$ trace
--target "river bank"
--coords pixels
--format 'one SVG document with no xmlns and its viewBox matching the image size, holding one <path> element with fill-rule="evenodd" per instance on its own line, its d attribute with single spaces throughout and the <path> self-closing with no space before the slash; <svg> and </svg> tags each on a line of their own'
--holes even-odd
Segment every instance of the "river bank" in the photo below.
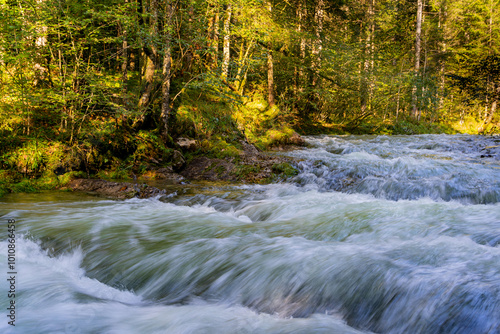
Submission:
<svg viewBox="0 0 500 334">
<path fill-rule="evenodd" d="M 53 172 L 45 173 L 39 177 L 23 178 L 18 174 L 5 171 L 0 179 L 0 195 L 11 192 L 36 192 L 44 190 L 67 190 L 87 192 L 111 198 L 122 199 L 135 197 L 144 198 L 158 195 L 166 191 L 146 184 L 149 180 L 166 184 L 182 184 L 194 181 L 221 181 L 245 183 L 267 183 L 288 178 L 297 174 L 298 170 L 293 167 L 294 160 L 275 153 L 299 149 L 304 145 L 304 140 L 297 134 L 292 144 L 280 145 L 269 151 L 262 151 L 245 141 L 240 141 L 241 149 L 235 154 L 217 158 L 212 155 L 196 154 L 189 153 L 197 148 L 193 141 L 184 141 L 180 150 L 175 153 L 171 163 L 164 165 L 149 162 L 144 170 L 137 175 L 132 171 L 122 175 L 117 179 L 115 170 L 102 170 L 90 175 L 82 171 L 72 171 L 59 175 Z"/>
</svg>

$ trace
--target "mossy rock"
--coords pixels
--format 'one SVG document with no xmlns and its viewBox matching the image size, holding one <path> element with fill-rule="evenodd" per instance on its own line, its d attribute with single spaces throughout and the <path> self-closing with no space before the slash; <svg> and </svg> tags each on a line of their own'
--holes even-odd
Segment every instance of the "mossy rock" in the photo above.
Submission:
<svg viewBox="0 0 500 334">
<path fill-rule="evenodd" d="M 291 165 L 289 163 L 283 162 L 284 163 L 279 163 L 275 164 L 272 166 L 272 170 L 275 174 L 279 174 L 284 176 L 287 177 L 292 177 L 298 175 L 299 171 Z"/>
<path fill-rule="evenodd" d="M 237 180 L 242 180 L 246 179 L 249 175 L 257 173 L 260 171 L 260 167 L 252 165 L 239 165 L 234 169 L 233 173 Z"/>
</svg>

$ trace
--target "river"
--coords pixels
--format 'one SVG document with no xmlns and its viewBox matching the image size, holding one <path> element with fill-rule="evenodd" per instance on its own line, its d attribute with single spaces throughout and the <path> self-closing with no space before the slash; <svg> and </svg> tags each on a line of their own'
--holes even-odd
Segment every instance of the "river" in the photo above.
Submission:
<svg viewBox="0 0 500 334">
<path fill-rule="evenodd" d="M 0 237 L 0 299 L 2 303 L 0 333 L 400 333 L 500 333 L 500 157 L 498 153 L 500 138 L 459 135 L 423 135 L 419 136 L 324 136 L 306 137 L 309 148 L 282 153 L 296 159 L 300 173 L 290 180 L 267 185 L 195 184 L 176 187 L 176 192 L 163 198 L 111 200 L 78 193 L 50 192 L 38 194 L 12 194 L 0 199 L 0 213 L 4 222 Z M 15 219 L 15 298 L 8 297 L 9 283 L 7 217 Z M 9 325 L 9 304 L 15 300 L 15 327 Z"/>
</svg>

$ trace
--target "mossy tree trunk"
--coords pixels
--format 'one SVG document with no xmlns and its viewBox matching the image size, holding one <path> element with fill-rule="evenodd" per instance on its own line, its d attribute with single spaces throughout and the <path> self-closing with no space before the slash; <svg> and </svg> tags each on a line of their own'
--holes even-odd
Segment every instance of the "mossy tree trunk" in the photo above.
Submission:
<svg viewBox="0 0 500 334">
<path fill-rule="evenodd" d="M 176 115 L 172 115 L 172 110 L 170 104 L 171 69 L 171 55 L 172 47 L 171 43 L 172 37 L 172 18 L 174 14 L 175 7 L 170 0 L 165 0 L 165 16 L 163 36 L 164 41 L 163 48 L 163 69 L 162 73 L 163 77 L 162 84 L 162 96 L 161 119 L 163 126 L 163 134 L 166 139 L 170 132 L 170 126 Z"/>
</svg>

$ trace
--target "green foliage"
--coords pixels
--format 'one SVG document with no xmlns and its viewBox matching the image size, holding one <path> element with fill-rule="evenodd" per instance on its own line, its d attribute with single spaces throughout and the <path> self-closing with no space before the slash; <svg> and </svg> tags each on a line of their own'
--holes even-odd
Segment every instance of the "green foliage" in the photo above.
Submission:
<svg viewBox="0 0 500 334">
<path fill-rule="evenodd" d="M 87 175 L 82 171 L 71 171 L 59 176 L 58 177 L 59 182 L 60 186 L 63 186 L 70 182 L 71 180 L 79 178 L 85 178 Z"/>
<path fill-rule="evenodd" d="M 31 180 L 25 179 L 11 186 L 10 190 L 13 192 L 38 192 L 39 190 L 36 186 L 35 180 Z"/>
<path fill-rule="evenodd" d="M 134 162 L 145 161 L 154 162 L 155 160 L 159 162 L 164 162 L 168 161 L 172 154 L 173 150 L 167 147 L 159 136 L 156 131 L 140 131 L 135 137 L 137 147 L 131 158 Z"/>
<path fill-rule="evenodd" d="M 389 135 L 412 135 L 423 134 L 456 133 L 451 127 L 444 125 L 428 123 L 424 123 L 416 121 L 412 119 L 408 119 L 392 123 L 386 123 L 381 126 L 377 129 L 370 133 L 375 133 Z"/>
<path fill-rule="evenodd" d="M 21 147 L 9 152 L 5 153 L 0 157 L 2 160 L 4 165 L 25 175 L 36 175 L 41 173 L 47 162 L 51 150 L 49 144 L 44 140 L 34 139 L 24 143 Z"/>
<path fill-rule="evenodd" d="M 459 88 L 461 94 L 466 94 L 466 99 L 464 100 L 470 104 L 475 101 L 489 101 L 487 99 L 500 100 L 500 87 L 500 55 L 494 55 L 476 57 L 472 60 L 471 57 L 464 56 L 460 57 L 462 74 L 460 75 L 456 74 L 450 75 L 453 85 Z"/>
<path fill-rule="evenodd" d="M 16 181 L 16 177 L 12 171 L 4 170 L 0 170 L 0 197 L 9 192 L 10 192 L 10 185 Z"/>
<path fill-rule="evenodd" d="M 0 1 L 0 168 L 11 170 L 30 178 L 40 177 L 46 172 L 82 171 L 110 178 L 129 178 L 132 172 L 146 172 L 152 165 L 160 167 L 171 163 L 176 137 L 195 138 L 202 148 L 188 155 L 205 154 L 213 157 L 238 159 L 241 153 L 240 141 L 245 138 L 262 149 L 288 143 L 295 130 L 303 132 L 413 134 L 443 132 L 496 133 L 498 129 L 497 103 L 500 97 L 500 21 L 495 19 L 500 11 L 500 3 L 488 0 L 454 1 L 431 0 L 425 3 L 420 70 L 415 67 L 415 29 L 416 3 L 412 1 L 328 1 L 321 12 L 318 1 L 272 2 L 234 0 L 186 1 L 174 2 L 173 24 L 168 21 L 167 7 L 160 0 L 157 13 L 149 2 L 28 0 L 19 2 Z M 222 75 L 224 37 L 231 42 L 228 77 Z M 169 132 L 165 133 L 162 109 L 167 85 L 169 90 Z M 54 177 L 47 177 L 45 184 L 22 183 L 15 189 L 52 188 Z M 268 104 L 268 79 L 272 75 L 276 105 Z M 223 23 L 229 3 L 233 4 L 228 36 Z M 169 76 L 162 75 L 169 63 Z M 414 106 L 420 116 L 412 117 Z"/>
<path fill-rule="evenodd" d="M 180 136 L 186 136 L 199 139 L 209 139 L 213 136 L 225 137 L 223 139 L 231 142 L 242 138 L 235 121 L 233 117 L 233 106 L 229 103 L 215 96 L 209 94 L 201 93 L 195 99 L 191 93 L 184 97 L 177 111 L 177 125 L 174 134 Z"/>
</svg>

